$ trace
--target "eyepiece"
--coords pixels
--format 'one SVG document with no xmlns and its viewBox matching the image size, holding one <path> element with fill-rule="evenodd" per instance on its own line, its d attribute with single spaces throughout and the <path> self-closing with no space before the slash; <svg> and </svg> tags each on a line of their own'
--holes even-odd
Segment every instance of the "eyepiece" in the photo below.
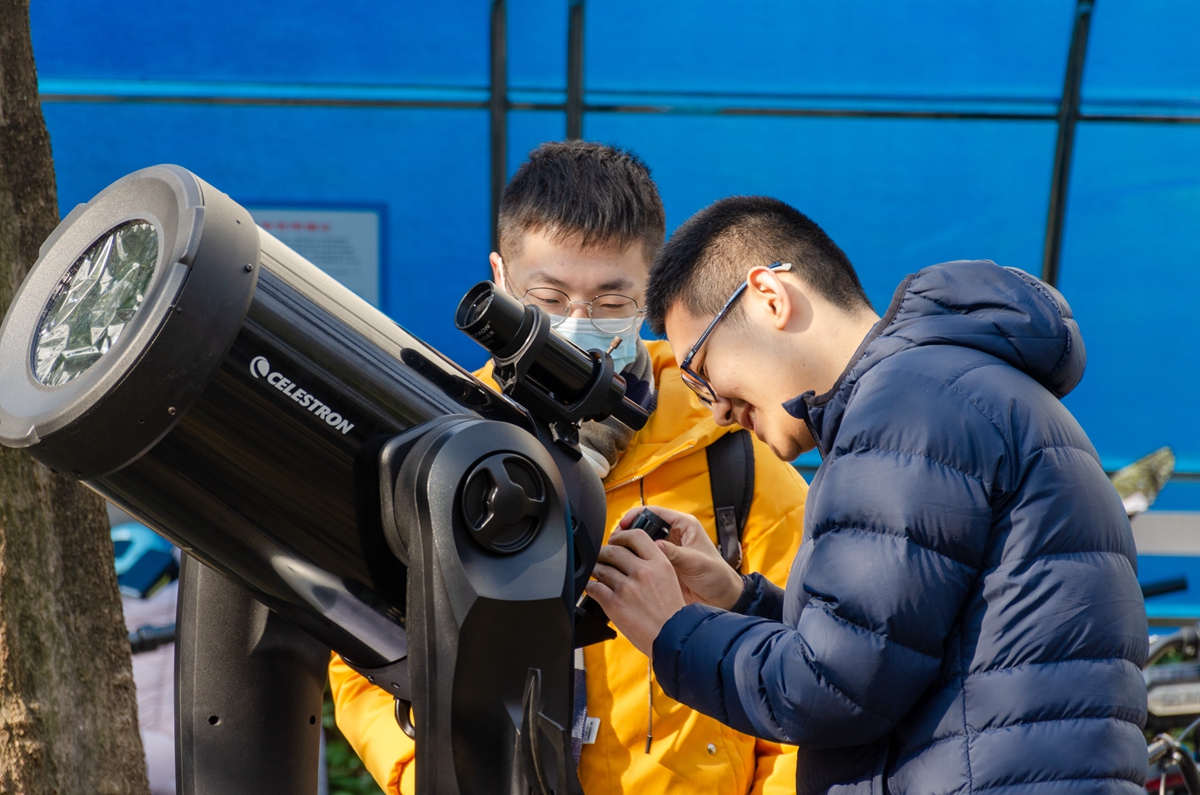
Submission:
<svg viewBox="0 0 1200 795">
<path fill-rule="evenodd" d="M 642 529 L 654 540 L 666 540 L 669 536 L 671 525 L 648 508 L 641 512 L 632 524 L 630 528 Z"/>
<path fill-rule="evenodd" d="M 484 281 L 471 288 L 461 301 L 455 315 L 456 327 L 470 336 L 497 358 L 506 358 L 516 353 L 532 330 L 532 318 L 527 318 L 527 308 L 514 298 L 501 291 L 490 281 Z"/>
<path fill-rule="evenodd" d="M 524 305 L 489 281 L 478 284 L 466 293 L 455 313 L 456 326 L 477 341 L 503 365 L 515 357 L 524 359 L 527 353 L 530 359 L 522 363 L 513 377 L 541 393 L 544 398 L 565 410 L 596 390 L 604 394 L 603 408 L 591 415 L 604 417 L 612 416 L 635 430 L 644 426 L 649 413 L 624 397 L 624 380 L 609 374 L 607 384 L 597 384 L 597 359 L 550 329 L 548 316 L 536 309 Z M 559 416 L 542 418 L 552 421 L 566 418 L 559 411 Z M 539 406 L 525 405 L 532 411 L 539 412 Z M 572 421 L 591 417 L 571 417 Z M 498 377 L 503 375 L 499 367 L 496 372 Z M 547 401 L 538 401 L 545 407 Z"/>
<path fill-rule="evenodd" d="M 467 329 L 483 320 L 491 304 L 494 290 L 487 287 L 487 282 L 473 288 L 464 299 L 460 306 L 456 324 L 461 329 Z"/>
</svg>

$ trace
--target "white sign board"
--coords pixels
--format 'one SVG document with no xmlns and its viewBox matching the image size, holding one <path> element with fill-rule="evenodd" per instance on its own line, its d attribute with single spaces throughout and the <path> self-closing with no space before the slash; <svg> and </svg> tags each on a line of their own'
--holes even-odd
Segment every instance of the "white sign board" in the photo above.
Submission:
<svg viewBox="0 0 1200 795">
<path fill-rule="evenodd" d="M 379 306 L 380 258 L 380 228 L 378 212 L 367 210 L 326 210 L 295 208 L 248 208 L 256 223 L 318 267 L 374 306 Z"/>
</svg>

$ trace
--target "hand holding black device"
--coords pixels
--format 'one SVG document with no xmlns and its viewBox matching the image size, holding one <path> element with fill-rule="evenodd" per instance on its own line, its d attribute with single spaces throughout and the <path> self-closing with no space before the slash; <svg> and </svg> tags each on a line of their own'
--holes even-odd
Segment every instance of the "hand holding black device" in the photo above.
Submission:
<svg viewBox="0 0 1200 795">
<path fill-rule="evenodd" d="M 668 539 L 671 525 L 648 508 L 642 511 L 631 525 L 630 529 L 642 529 L 655 541 Z"/>
<path fill-rule="evenodd" d="M 584 596 L 576 607 L 577 613 L 581 614 L 576 622 L 575 633 L 575 647 L 579 648 L 615 638 L 616 633 L 609 624 L 609 619 L 599 604 L 589 596 Z M 631 525 L 629 529 L 641 529 L 654 541 L 668 539 L 671 525 L 648 508 L 640 513 Z"/>
</svg>

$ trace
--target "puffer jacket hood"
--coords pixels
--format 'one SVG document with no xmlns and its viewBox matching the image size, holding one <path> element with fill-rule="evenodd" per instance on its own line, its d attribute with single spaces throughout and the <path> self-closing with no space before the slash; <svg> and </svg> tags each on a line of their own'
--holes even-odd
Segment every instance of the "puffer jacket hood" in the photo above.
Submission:
<svg viewBox="0 0 1200 795">
<path fill-rule="evenodd" d="M 910 346 L 949 344 L 973 348 L 998 358 L 1031 376 L 1060 399 L 1076 386 L 1083 376 L 1086 355 L 1079 329 L 1064 298 L 1057 290 L 1024 272 L 985 261 L 952 262 L 927 268 L 903 282 L 898 291 L 895 314 L 890 323 L 884 323 L 881 336 L 898 338 Z"/>
<path fill-rule="evenodd" d="M 797 416 L 809 419 L 822 456 L 828 451 L 823 441 L 836 434 L 843 402 L 854 386 L 874 365 L 903 350 L 928 346 L 956 346 L 986 353 L 1029 375 L 1060 400 L 1081 381 L 1086 366 L 1086 349 L 1068 303 L 1056 289 L 1017 269 L 1000 267 L 989 261 L 956 261 L 928 267 L 906 278 L 897 289 L 887 311 L 866 339 L 833 388 L 819 397 L 810 392 L 787 406 Z"/>
<path fill-rule="evenodd" d="M 1146 693 L 1140 670 L 1147 654 L 1147 626 L 1131 529 L 1121 503 L 1084 431 L 1060 401 L 1081 379 L 1086 358 L 1079 332 L 1061 295 L 1031 276 L 983 261 L 936 265 L 908 278 L 832 389 L 819 396 L 807 393 L 784 405 L 811 427 L 823 457 L 807 501 L 804 540 L 783 593 L 752 576 L 738 614 L 700 605 L 686 606 L 667 622 L 653 644 L 654 668 L 666 693 L 743 731 L 799 745 L 797 793 L 849 795 L 1026 795 L 1081 792 L 1137 795 L 1144 781 Z"/>
</svg>

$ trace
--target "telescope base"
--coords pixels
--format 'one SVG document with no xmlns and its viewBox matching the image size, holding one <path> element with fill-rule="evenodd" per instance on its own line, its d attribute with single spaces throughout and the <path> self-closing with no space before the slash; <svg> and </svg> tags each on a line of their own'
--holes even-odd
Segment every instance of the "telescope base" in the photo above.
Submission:
<svg viewBox="0 0 1200 795">
<path fill-rule="evenodd" d="M 176 770 L 178 795 L 260 795 L 265 792 L 315 793 L 317 789 L 322 700 L 330 649 L 253 598 L 247 590 L 185 553 L 181 570 L 176 639 Z"/>
</svg>

